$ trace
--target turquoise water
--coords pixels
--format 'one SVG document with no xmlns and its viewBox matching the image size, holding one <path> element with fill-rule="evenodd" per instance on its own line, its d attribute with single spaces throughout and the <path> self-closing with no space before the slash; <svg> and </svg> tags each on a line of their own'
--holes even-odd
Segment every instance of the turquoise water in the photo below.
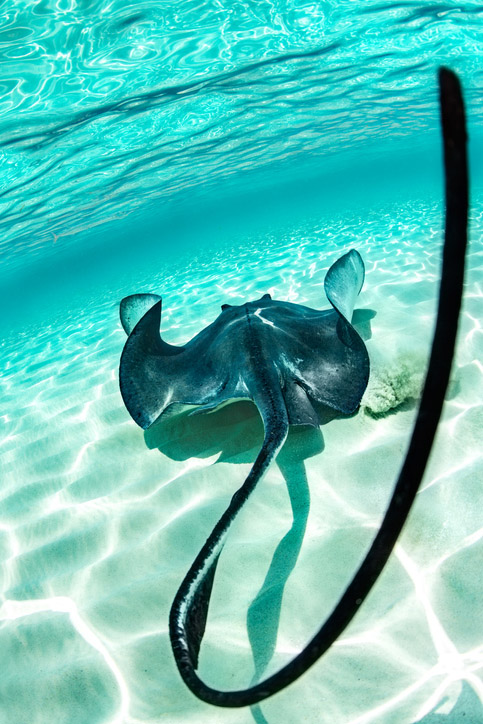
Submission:
<svg viewBox="0 0 483 724">
<path fill-rule="evenodd" d="M 228 1 L 135 3 L 40 1 L 0 5 L 0 212 L 1 390 L 0 597 L 0 724 L 148 724 L 164 722 L 391 724 L 483 723 L 481 431 L 483 412 L 481 304 L 483 215 L 482 10 L 478 3 Z M 117 318 L 120 298 L 140 290 L 163 294 L 163 334 L 170 343 L 183 343 L 216 317 L 223 302 L 238 304 L 270 291 L 272 297 L 324 308 L 323 277 L 333 260 L 354 246 L 363 255 L 367 273 L 358 308 L 373 311 L 361 329 L 371 358 L 371 380 L 358 415 L 323 426 L 317 434 L 295 430 L 233 530 L 220 561 L 199 672 L 212 685 L 228 689 L 248 685 L 254 674 L 272 673 L 301 650 L 339 598 L 382 518 L 411 430 L 434 323 L 441 245 L 443 191 L 436 72 L 442 62 L 460 73 L 467 105 L 472 183 L 470 248 L 457 354 L 437 440 L 421 490 L 395 553 L 360 613 L 331 651 L 292 687 L 251 710 L 219 710 L 197 701 L 183 685 L 171 656 L 167 628 L 170 603 L 191 561 L 250 467 L 261 441 L 261 424 L 249 405 L 232 406 L 207 417 L 175 420 L 157 437 L 145 437 L 126 412 L 118 390 L 117 370 L 125 336 Z"/>
</svg>

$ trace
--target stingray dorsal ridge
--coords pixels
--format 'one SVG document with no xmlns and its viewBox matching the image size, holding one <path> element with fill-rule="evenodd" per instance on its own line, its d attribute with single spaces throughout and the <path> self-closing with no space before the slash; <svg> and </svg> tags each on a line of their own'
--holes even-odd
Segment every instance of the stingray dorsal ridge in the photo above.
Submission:
<svg viewBox="0 0 483 724">
<path fill-rule="evenodd" d="M 342 316 L 350 323 L 356 299 L 360 292 L 364 281 L 365 271 L 363 260 L 358 252 L 354 248 L 341 257 L 329 268 L 324 281 L 324 287 L 327 298 L 337 312 Z"/>
</svg>

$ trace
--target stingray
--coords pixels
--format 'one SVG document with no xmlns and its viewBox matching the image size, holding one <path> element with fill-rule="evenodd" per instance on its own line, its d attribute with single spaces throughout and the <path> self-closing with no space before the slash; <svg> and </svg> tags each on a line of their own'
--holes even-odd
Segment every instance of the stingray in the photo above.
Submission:
<svg viewBox="0 0 483 724">
<path fill-rule="evenodd" d="M 396 542 L 420 484 L 440 416 L 453 355 L 462 290 L 467 226 L 467 183 L 464 109 L 458 81 L 452 72 L 442 68 L 440 78 L 446 181 L 446 229 L 438 313 L 427 375 L 409 449 L 382 524 L 364 560 L 330 616 L 302 652 L 272 676 L 253 686 L 239 691 L 220 691 L 205 684 L 196 673 L 216 568 L 230 525 L 283 445 L 290 425 L 319 426 L 319 404 L 348 416 L 357 410 L 368 381 L 369 359 L 365 345 L 351 323 L 354 305 L 364 280 L 364 263 L 354 248 L 336 261 L 327 272 L 323 286 L 332 308 L 324 311 L 271 299 L 269 294 L 236 307 L 225 303 L 218 318 L 183 346 L 173 346 L 160 337 L 162 299 L 156 294 L 134 294 L 122 300 L 120 309 L 121 323 L 128 336 L 120 361 L 120 389 L 125 404 L 133 419 L 145 430 L 180 406 L 194 405 L 196 415 L 238 398 L 253 399 L 264 424 L 264 441 L 250 472 L 208 538 L 182 582 L 171 608 L 169 626 L 173 654 L 183 680 L 200 699 L 215 705 L 233 707 L 258 703 L 296 680 L 330 647 L 350 622 L 382 570 Z"/>
<path fill-rule="evenodd" d="M 121 322 L 128 336 L 122 355 L 120 367 L 120 384 L 122 397 L 131 416 L 144 430 L 152 425 L 173 405 L 198 405 L 197 413 L 212 410 L 228 400 L 247 397 L 256 404 L 264 424 L 265 439 L 251 475 L 256 483 L 285 440 L 289 425 L 320 425 L 320 420 L 312 403 L 321 403 L 341 413 L 350 414 L 357 409 L 368 381 L 369 359 L 364 343 L 350 322 L 355 301 L 364 281 L 364 266 L 358 251 L 352 250 L 337 260 L 328 271 L 324 282 L 325 292 L 334 309 L 320 311 L 301 305 L 273 300 L 268 293 L 259 299 L 236 307 L 225 303 L 217 319 L 182 347 L 170 345 L 160 335 L 162 300 L 156 295 L 135 294 L 122 300 L 120 310 Z"/>
<path fill-rule="evenodd" d="M 131 416 L 144 430 L 160 420 L 162 415 L 185 405 L 197 405 L 196 413 L 212 410 L 227 401 L 243 398 L 252 400 L 258 408 L 264 427 L 264 441 L 250 473 L 205 545 L 176 601 L 172 630 L 177 650 L 187 652 L 195 665 L 205 625 L 209 594 L 217 562 L 229 527 L 284 442 L 290 425 L 320 426 L 319 405 L 349 416 L 358 408 L 369 378 L 369 358 L 364 342 L 351 324 L 354 304 L 364 282 L 364 265 L 360 254 L 353 249 L 338 259 L 329 269 L 324 280 L 324 290 L 333 308 L 323 311 L 287 302 L 273 300 L 268 293 L 257 300 L 240 305 L 223 304 L 218 318 L 183 346 L 173 346 L 164 341 L 160 333 L 162 300 L 155 294 L 135 294 L 123 299 L 120 306 L 121 323 L 128 336 L 120 362 L 120 385 L 122 397 Z"/>
</svg>

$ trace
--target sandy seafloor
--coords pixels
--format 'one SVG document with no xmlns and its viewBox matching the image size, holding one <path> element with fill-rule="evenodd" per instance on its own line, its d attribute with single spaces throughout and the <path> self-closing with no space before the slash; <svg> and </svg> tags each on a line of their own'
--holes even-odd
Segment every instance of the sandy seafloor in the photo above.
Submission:
<svg viewBox="0 0 483 724">
<path fill-rule="evenodd" d="M 150 290 L 163 294 L 163 336 L 169 343 L 183 343 L 216 317 L 223 302 L 239 304 L 268 292 L 275 298 L 326 308 L 323 274 L 338 256 L 355 246 L 364 258 L 368 274 L 356 308 L 376 312 L 360 317 L 372 365 L 371 380 L 360 411 L 352 418 L 335 420 L 318 431 L 296 429 L 231 532 L 219 565 L 199 671 L 210 684 L 231 689 L 248 685 L 255 671 L 269 673 L 290 659 L 316 631 L 346 586 L 381 520 L 409 439 L 434 320 L 441 245 L 441 207 L 432 201 L 395 204 L 287 224 L 283 234 L 254 234 L 218 250 L 203 249 L 196 257 L 181 254 L 177 265 L 153 264 L 152 277 L 123 279 L 122 284 L 29 326 L 13 327 L 3 342 L 0 520 L 0 724 L 182 724 L 311 723 L 352 724 L 477 724 L 483 722 L 483 662 L 481 440 L 483 413 L 481 299 L 483 220 L 480 195 L 474 198 L 467 278 L 457 354 L 443 415 L 428 471 L 394 555 L 355 620 L 331 650 L 301 680 L 255 709 L 223 710 L 199 702 L 183 685 L 172 658 L 167 629 L 169 608 L 180 581 L 211 528 L 246 475 L 261 442 L 261 424 L 248 402 L 206 416 L 172 421 L 159 436 L 144 436 L 126 412 L 118 390 L 117 369 L 125 336 L 118 319 L 118 300 L 127 293 Z"/>
</svg>

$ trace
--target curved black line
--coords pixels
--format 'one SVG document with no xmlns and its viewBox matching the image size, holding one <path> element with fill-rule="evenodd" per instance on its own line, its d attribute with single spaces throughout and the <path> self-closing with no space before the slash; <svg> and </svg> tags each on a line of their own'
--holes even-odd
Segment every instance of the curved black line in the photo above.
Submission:
<svg viewBox="0 0 483 724">
<path fill-rule="evenodd" d="M 169 631 L 172 648 L 179 671 L 186 684 L 201 699 L 197 690 L 207 688 L 195 673 L 198 663 L 198 655 L 205 628 L 209 604 L 216 568 L 228 530 L 254 490 L 257 484 L 285 442 L 289 427 L 288 417 L 284 408 L 280 407 L 283 417 L 274 425 L 269 418 L 264 418 L 265 435 L 262 447 L 245 481 L 233 496 L 230 503 L 199 552 L 180 586 L 172 604 L 169 619 Z M 280 405 L 281 400 L 274 400 Z"/>
<path fill-rule="evenodd" d="M 465 254 L 467 241 L 468 189 L 465 112 L 459 81 L 454 72 L 442 67 L 439 72 L 441 117 L 444 151 L 446 198 L 445 236 L 437 318 L 427 374 L 417 417 L 408 450 L 385 517 L 366 557 L 330 616 L 302 652 L 280 670 L 259 684 L 243 690 L 231 691 L 219 691 L 208 686 L 195 673 L 196 664 L 189 653 L 173 646 L 176 662 L 184 681 L 197 697 L 211 704 L 226 707 L 238 707 L 256 704 L 291 684 L 321 657 L 337 639 L 355 615 L 380 574 L 390 555 L 402 529 L 421 482 L 439 422 L 453 357 L 463 289 Z"/>
</svg>

